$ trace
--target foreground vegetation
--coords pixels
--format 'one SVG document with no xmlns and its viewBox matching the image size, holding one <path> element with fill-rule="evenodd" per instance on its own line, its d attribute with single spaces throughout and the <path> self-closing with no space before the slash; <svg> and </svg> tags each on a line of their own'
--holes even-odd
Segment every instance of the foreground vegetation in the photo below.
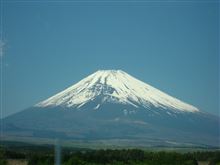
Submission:
<svg viewBox="0 0 220 165">
<path fill-rule="evenodd" d="M 64 148 L 62 151 L 62 159 L 61 164 L 64 165 L 198 165 L 198 162 L 208 162 L 209 165 L 220 165 L 220 151 L 214 151 L 192 152 L 185 153 L 169 152 L 163 152 L 165 151 L 155 152 L 145 151 L 137 149 L 114 149 L 100 150 L 78 149 Z M 27 146 L 19 147 L 13 146 L 15 147 L 1 147 L 0 152 L 0 165 L 10 165 L 9 160 L 22 160 L 19 162 L 27 162 L 23 164 L 32 165 L 54 165 L 54 151 L 53 146 Z"/>
</svg>

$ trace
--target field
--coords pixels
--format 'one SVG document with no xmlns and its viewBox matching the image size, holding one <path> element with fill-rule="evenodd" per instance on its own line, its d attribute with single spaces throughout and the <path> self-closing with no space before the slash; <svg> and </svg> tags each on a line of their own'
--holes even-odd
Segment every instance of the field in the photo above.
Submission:
<svg viewBox="0 0 220 165">
<path fill-rule="evenodd" d="M 209 161 L 198 161 L 198 165 L 209 165 Z"/>
<path fill-rule="evenodd" d="M 7 161 L 8 165 L 27 165 L 28 164 L 27 160 L 23 159 L 7 159 Z"/>
</svg>

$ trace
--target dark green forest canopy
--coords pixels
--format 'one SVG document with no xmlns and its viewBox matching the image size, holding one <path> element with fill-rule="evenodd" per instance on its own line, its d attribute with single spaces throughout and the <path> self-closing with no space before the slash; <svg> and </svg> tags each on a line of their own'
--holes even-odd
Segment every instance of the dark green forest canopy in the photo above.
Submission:
<svg viewBox="0 0 220 165">
<path fill-rule="evenodd" d="M 156 151 L 154 152 L 137 149 L 108 149 L 104 150 L 104 149 L 95 150 L 87 149 L 73 149 L 67 148 L 62 150 L 61 158 L 62 160 L 62 165 L 123 165 L 197 165 L 199 161 L 205 161 L 209 162 L 209 165 L 214 165 L 220 162 L 220 151 L 200 151 L 194 152 L 180 153 L 172 151 Z M 28 161 L 28 165 L 54 165 L 54 150 L 51 146 L 31 147 L 27 146 L 23 148 L 16 147 L 8 148 L 1 148 L 0 153 L 0 165 L 7 165 L 7 159 L 24 159 Z"/>
</svg>

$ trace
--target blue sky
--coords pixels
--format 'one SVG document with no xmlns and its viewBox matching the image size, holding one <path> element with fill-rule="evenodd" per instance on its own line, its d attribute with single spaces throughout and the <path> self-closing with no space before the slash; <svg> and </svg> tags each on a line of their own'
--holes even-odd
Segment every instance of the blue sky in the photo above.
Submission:
<svg viewBox="0 0 220 165">
<path fill-rule="evenodd" d="M 215 114 L 219 114 L 219 30 L 219 5 L 217 1 L 201 2 L 197 1 L 181 2 L 170 2 L 164 3 L 160 1 L 152 2 L 132 2 L 127 1 L 118 3 L 114 2 L 108 2 L 103 3 L 95 2 L 47 2 L 34 1 L 30 2 L 8 1 L 3 3 L 3 40 L 5 44 L 4 51 L 4 55 L 2 59 L 3 65 L 3 94 L 3 115 L 5 116 L 22 110 L 66 88 L 99 69 L 120 69 L 149 84 L 165 92 L 197 107 L 202 110 Z"/>
</svg>

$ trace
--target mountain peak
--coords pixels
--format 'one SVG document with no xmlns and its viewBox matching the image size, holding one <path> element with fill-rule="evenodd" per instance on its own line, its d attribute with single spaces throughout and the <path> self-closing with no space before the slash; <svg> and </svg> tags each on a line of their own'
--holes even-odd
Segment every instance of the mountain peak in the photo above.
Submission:
<svg viewBox="0 0 220 165">
<path fill-rule="evenodd" d="M 36 106 L 40 107 L 55 106 L 74 107 L 79 108 L 97 98 L 101 98 L 100 102 L 97 105 L 98 108 L 102 103 L 107 102 L 120 104 L 132 106 L 136 108 L 140 107 L 148 109 L 148 108 L 153 107 L 165 109 L 170 109 L 179 111 L 194 112 L 200 111 L 195 107 L 183 102 L 139 80 L 133 77 L 125 72 L 121 70 L 99 70 L 94 73 L 80 81 L 72 86 L 57 94 L 51 97 L 46 100 L 39 103 Z"/>
<path fill-rule="evenodd" d="M 93 73 L 96 74 L 104 75 L 115 74 L 124 74 L 125 72 L 121 70 L 116 70 L 111 69 L 107 70 L 99 70 Z"/>
<path fill-rule="evenodd" d="M 109 69 L 107 70 L 99 70 L 96 72 L 109 73 L 121 73 L 125 71 L 119 70 Z"/>
</svg>

